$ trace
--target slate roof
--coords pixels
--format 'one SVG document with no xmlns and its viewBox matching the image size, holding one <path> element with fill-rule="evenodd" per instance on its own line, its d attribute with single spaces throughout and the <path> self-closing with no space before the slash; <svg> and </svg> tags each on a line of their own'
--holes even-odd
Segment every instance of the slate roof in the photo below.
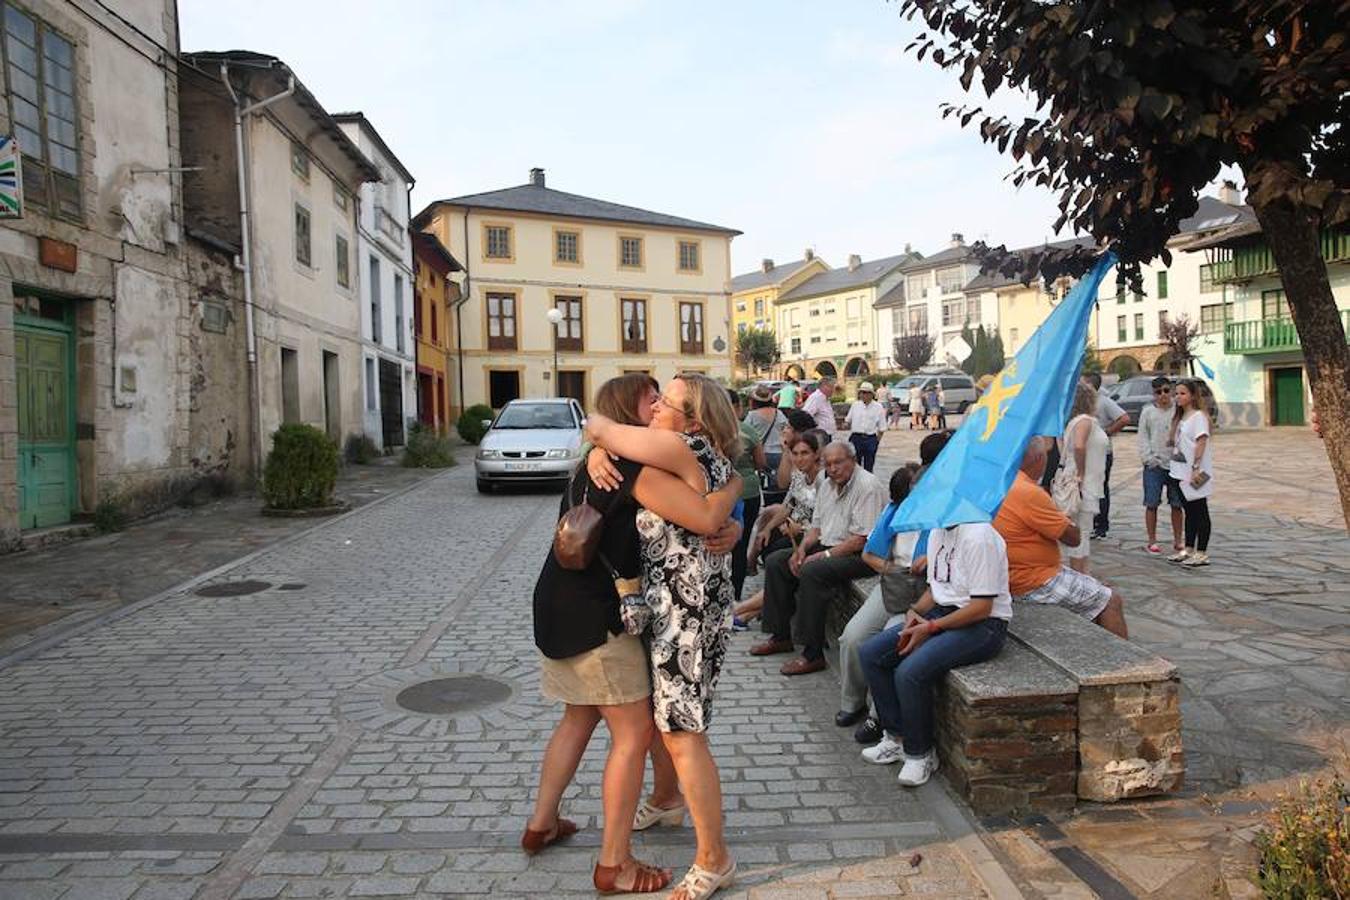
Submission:
<svg viewBox="0 0 1350 900">
<path fill-rule="evenodd" d="M 905 303 L 905 283 L 902 279 L 894 286 L 874 302 L 873 308 L 885 308 L 903 306 Z"/>
<path fill-rule="evenodd" d="M 1193 251 L 1219 246 L 1238 238 L 1251 236 L 1261 233 L 1261 228 L 1250 206 L 1228 204 L 1216 198 L 1204 196 L 1199 199 L 1199 208 L 1196 214 L 1181 222 L 1176 240 L 1182 250 Z"/>
<path fill-rule="evenodd" d="M 893 271 L 917 259 L 919 254 L 911 252 L 864 262 L 854 271 L 845 266 L 817 274 L 778 298 L 779 304 L 874 284 Z"/>
<path fill-rule="evenodd" d="M 1006 276 L 996 272 L 978 274 L 962 288 L 963 292 L 987 290 L 1022 284 L 1022 280 L 1014 276 Z M 1096 241 L 1089 237 L 1078 237 L 1057 241 L 1044 243 L 1016 249 L 1009 252 L 1016 254 L 1045 248 L 1058 249 L 1069 249 L 1079 246 L 1091 248 L 1096 247 Z"/>
<path fill-rule="evenodd" d="M 926 270 L 949 264 L 963 261 L 971 255 L 970 246 L 964 245 L 949 247 L 928 256 L 922 256 L 915 254 L 916 259 L 905 265 L 903 270 L 907 273 Z"/>
<path fill-rule="evenodd" d="M 462 266 L 434 234 L 425 231 L 411 230 L 410 233 L 414 243 L 414 249 L 436 258 L 448 271 L 453 272 L 464 271 Z"/>
<path fill-rule="evenodd" d="M 776 265 L 766 273 L 762 268 L 733 277 L 730 283 L 730 289 L 732 293 L 764 287 L 781 283 L 805 266 L 815 263 L 814 259 L 797 259 L 787 263 Z"/>
<path fill-rule="evenodd" d="M 518 212 L 528 212 L 567 218 L 578 218 L 718 233 L 734 236 L 743 233 L 735 229 L 560 191 L 536 184 L 525 184 L 520 186 L 434 201 L 425 208 L 414 220 L 414 224 L 420 224 L 432 208 L 440 204 Z"/>
</svg>

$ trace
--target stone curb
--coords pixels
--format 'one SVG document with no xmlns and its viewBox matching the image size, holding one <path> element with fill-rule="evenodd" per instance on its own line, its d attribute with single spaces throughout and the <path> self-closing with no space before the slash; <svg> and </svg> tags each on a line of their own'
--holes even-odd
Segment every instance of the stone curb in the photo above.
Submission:
<svg viewBox="0 0 1350 900">
<path fill-rule="evenodd" d="M 181 595 L 206 582 L 278 549 L 285 547 L 317 532 L 334 526 L 369 509 L 374 508 L 436 480 L 447 477 L 458 470 L 454 467 L 400 488 L 391 493 L 349 511 L 323 521 L 214 568 L 151 596 L 57 630 L 52 634 L 32 641 L 0 657 L 0 671 L 28 659 L 63 643 L 71 638 L 135 614 L 174 596 Z"/>
</svg>

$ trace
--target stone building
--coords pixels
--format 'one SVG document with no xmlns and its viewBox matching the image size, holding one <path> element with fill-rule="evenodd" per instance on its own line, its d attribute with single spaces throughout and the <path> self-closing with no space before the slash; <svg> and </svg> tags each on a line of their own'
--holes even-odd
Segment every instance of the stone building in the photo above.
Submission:
<svg viewBox="0 0 1350 900">
<path fill-rule="evenodd" d="M 92 514 L 100 502 L 114 503 L 133 513 L 169 503 L 205 475 L 229 470 L 248 449 L 226 379 L 208 390 L 205 370 L 238 344 L 233 319 L 239 285 L 227 249 L 193 239 L 184 226 L 178 92 L 176 7 L 172 0 L 123 0 L 116 9 L 56 0 L 27 0 L 21 5 L 4 3 L 3 71 L 5 91 L 0 134 L 16 138 L 23 205 L 0 222 L 0 547 L 18 546 L 23 534 Z"/>
</svg>

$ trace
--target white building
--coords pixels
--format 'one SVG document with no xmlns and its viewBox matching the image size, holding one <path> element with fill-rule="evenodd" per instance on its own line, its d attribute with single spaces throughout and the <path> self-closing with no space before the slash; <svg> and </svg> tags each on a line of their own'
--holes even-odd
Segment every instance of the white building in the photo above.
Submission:
<svg viewBox="0 0 1350 900">
<path fill-rule="evenodd" d="M 408 423 L 416 419 L 415 348 L 413 337 L 413 287 L 412 252 L 409 236 L 409 193 L 415 180 L 362 113 L 335 113 L 333 117 L 380 173 L 380 180 L 362 185 L 359 197 L 357 252 L 362 289 L 361 322 L 363 351 L 362 374 L 365 433 L 383 448 L 403 445 Z"/>
<path fill-rule="evenodd" d="M 979 267 L 960 233 L 953 235 L 949 247 L 902 266 L 903 294 L 880 297 L 877 312 L 878 346 L 886 358 L 893 354 L 894 339 L 906 334 L 927 333 L 935 340 L 934 359 L 939 362 L 948 361 L 943 349 L 951 339 L 959 336 L 966 323 L 977 328 L 980 324 L 997 325 L 997 302 L 969 302 L 963 288 L 979 274 Z M 894 368 L 894 363 L 885 358 L 882 368 Z"/>
</svg>

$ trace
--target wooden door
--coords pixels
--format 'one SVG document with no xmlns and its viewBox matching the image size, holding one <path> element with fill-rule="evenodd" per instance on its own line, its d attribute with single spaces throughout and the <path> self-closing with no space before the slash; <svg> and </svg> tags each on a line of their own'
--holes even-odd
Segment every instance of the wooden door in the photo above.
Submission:
<svg viewBox="0 0 1350 900">
<path fill-rule="evenodd" d="M 74 456 L 69 333 L 15 325 L 16 382 L 18 405 L 18 471 L 20 528 L 37 528 L 61 524 L 70 521 L 74 486 Z"/>
<path fill-rule="evenodd" d="M 1303 371 L 1299 368 L 1279 368 L 1271 370 L 1272 390 L 1274 405 L 1271 419 L 1272 425 L 1305 425 Z"/>
</svg>

